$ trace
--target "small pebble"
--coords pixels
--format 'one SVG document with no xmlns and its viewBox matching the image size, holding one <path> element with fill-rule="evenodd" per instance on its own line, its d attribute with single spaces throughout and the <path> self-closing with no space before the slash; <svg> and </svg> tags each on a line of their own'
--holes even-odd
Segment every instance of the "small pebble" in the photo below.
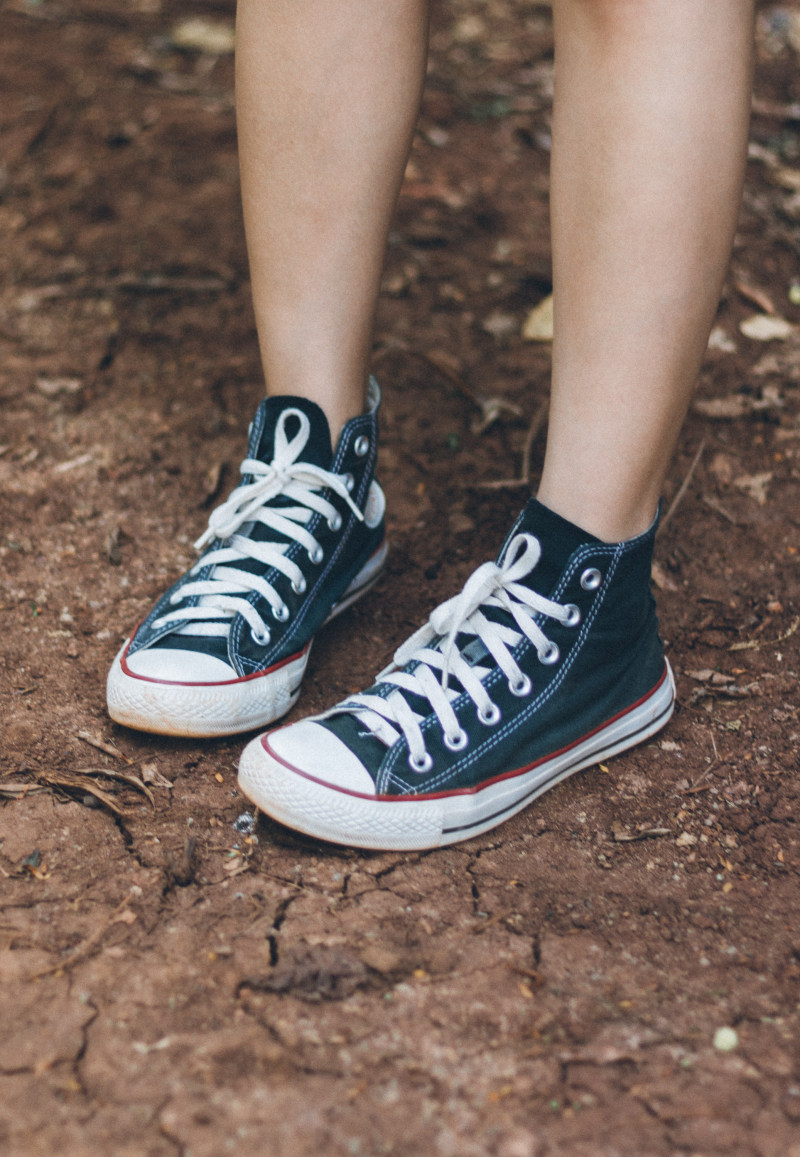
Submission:
<svg viewBox="0 0 800 1157">
<path fill-rule="evenodd" d="M 732 1052 L 738 1047 L 738 1034 L 733 1028 L 727 1027 L 722 1027 L 717 1030 L 714 1036 L 713 1045 L 716 1050 L 722 1052 Z"/>
<path fill-rule="evenodd" d="M 246 812 L 240 814 L 233 823 L 234 830 L 239 833 L 251 835 L 255 829 L 256 823 L 255 816 L 250 813 Z"/>
</svg>

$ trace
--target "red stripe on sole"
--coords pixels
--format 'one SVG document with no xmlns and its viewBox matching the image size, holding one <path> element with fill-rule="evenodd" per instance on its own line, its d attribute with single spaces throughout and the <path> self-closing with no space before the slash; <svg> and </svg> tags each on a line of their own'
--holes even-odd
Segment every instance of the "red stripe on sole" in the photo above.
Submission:
<svg viewBox="0 0 800 1157">
<path fill-rule="evenodd" d="M 556 751 L 552 752 L 525 766 L 483 781 L 480 785 L 469 788 L 460 788 L 450 791 L 402 796 L 384 795 L 370 795 L 336 786 L 288 763 L 269 746 L 270 735 L 284 728 L 277 728 L 262 735 L 260 742 L 270 758 L 295 774 L 329 789 L 352 797 L 374 802 L 401 803 L 428 801 L 464 795 L 474 795 L 496 784 L 528 773 L 538 767 L 570 751 L 614 723 L 637 709 L 657 692 L 668 677 L 667 663 L 657 684 L 637 701 L 571 743 Z"/>
</svg>

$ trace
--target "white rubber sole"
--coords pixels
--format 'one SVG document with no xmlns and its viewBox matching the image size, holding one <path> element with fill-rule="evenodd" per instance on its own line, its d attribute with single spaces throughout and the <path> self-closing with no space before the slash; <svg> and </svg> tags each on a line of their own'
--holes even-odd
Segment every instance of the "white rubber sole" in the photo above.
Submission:
<svg viewBox="0 0 800 1157">
<path fill-rule="evenodd" d="M 109 714 L 114 721 L 138 730 L 177 737 L 208 738 L 238 734 L 270 725 L 287 713 L 297 700 L 311 647 L 311 640 L 303 650 L 262 672 L 242 678 L 213 683 L 183 683 L 162 681 L 134 674 L 126 665 L 125 656 L 131 639 L 127 639 L 115 658 L 107 678 L 107 702 Z M 369 590 L 378 579 L 389 550 L 385 541 L 363 567 L 328 617 L 328 623 Z"/>
<path fill-rule="evenodd" d="M 672 715 L 675 695 L 674 680 L 668 662 L 663 677 L 650 694 L 598 730 L 538 763 L 506 774 L 482 788 L 448 794 L 444 793 L 429 796 L 374 797 L 335 788 L 313 774 L 290 766 L 269 750 L 269 734 L 249 742 L 239 761 L 239 782 L 242 791 L 260 810 L 289 827 L 310 836 L 345 845 L 376 850 L 408 851 L 435 848 L 471 838 L 498 826 L 568 776 L 650 738 L 664 726 Z"/>
</svg>

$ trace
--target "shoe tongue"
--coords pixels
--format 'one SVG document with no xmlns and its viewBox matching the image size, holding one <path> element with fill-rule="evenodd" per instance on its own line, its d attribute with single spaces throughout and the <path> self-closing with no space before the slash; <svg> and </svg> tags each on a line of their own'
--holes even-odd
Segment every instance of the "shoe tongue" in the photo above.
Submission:
<svg viewBox="0 0 800 1157">
<path fill-rule="evenodd" d="M 499 562 L 505 556 L 509 543 L 514 536 L 521 533 L 531 534 L 537 538 L 541 547 L 541 557 L 534 569 L 523 582 L 545 596 L 550 595 L 558 582 L 571 555 L 581 547 L 602 541 L 570 522 L 532 497 L 519 517 L 500 553 Z"/>
<path fill-rule="evenodd" d="M 275 442 L 276 428 L 281 417 L 288 409 L 298 410 L 307 417 L 310 427 L 307 443 L 300 453 L 299 460 L 329 470 L 332 463 L 333 455 L 328 421 L 322 409 L 315 403 L 304 398 L 287 395 L 266 398 L 259 406 L 250 429 L 248 455 L 265 463 L 271 462 L 275 455 Z M 299 428 L 298 419 L 289 415 L 286 420 L 285 433 L 290 441 L 297 433 Z"/>
</svg>

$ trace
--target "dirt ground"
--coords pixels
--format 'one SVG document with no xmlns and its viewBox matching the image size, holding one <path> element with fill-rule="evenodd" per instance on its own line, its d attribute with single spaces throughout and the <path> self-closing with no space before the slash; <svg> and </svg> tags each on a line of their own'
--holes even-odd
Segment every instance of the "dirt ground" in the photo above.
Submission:
<svg viewBox="0 0 800 1157">
<path fill-rule="evenodd" d="M 797 831 L 800 637 L 800 6 L 762 6 L 749 178 L 732 267 L 692 411 L 665 489 L 674 511 L 660 536 L 654 573 L 665 641 L 679 681 L 679 710 L 660 740 L 579 775 L 497 831 L 446 851 L 410 855 L 351 852 L 300 838 L 253 814 L 234 786 L 240 742 L 165 741 L 113 726 L 104 712 L 104 675 L 122 638 L 189 558 L 210 507 L 232 483 L 261 386 L 239 209 L 231 53 L 177 49 L 172 28 L 189 15 L 231 25 L 234 4 L 220 0 L 9 0 L 0 6 L 0 625 L 0 944 L 0 1153 L 204 1157 L 252 1151 L 278 1157 L 442 1154 L 446 1157 L 800 1157 L 800 844 Z M 541 464 L 550 346 L 522 340 L 522 322 L 550 290 L 547 182 L 552 73 L 550 9 L 529 0 L 442 0 L 435 10 L 429 87 L 390 245 L 376 335 L 375 369 L 384 384 L 382 478 L 390 502 L 391 560 L 377 591 L 318 638 L 298 715 L 319 709 L 369 681 L 400 641 L 498 545 L 526 493 L 519 481 L 527 439 L 534 480 Z"/>
</svg>

